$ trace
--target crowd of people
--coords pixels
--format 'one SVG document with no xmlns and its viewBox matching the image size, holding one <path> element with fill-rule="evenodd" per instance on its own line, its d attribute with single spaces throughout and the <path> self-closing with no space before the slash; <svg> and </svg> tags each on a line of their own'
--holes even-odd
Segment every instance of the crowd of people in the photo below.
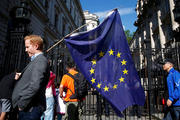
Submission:
<svg viewBox="0 0 180 120">
<path fill-rule="evenodd" d="M 31 62 L 20 72 L 15 72 L 5 76 L 0 81 L 0 120 L 34 120 L 55 120 L 55 116 L 57 120 L 82 120 L 82 105 L 81 103 L 83 99 L 79 99 L 75 97 L 71 97 L 75 94 L 74 80 L 75 82 L 74 76 L 79 73 L 76 69 L 75 65 L 68 63 L 66 66 L 68 73 L 63 76 L 60 85 L 56 86 L 54 84 L 54 80 L 56 76 L 50 69 L 49 64 L 47 59 L 43 53 L 43 40 L 40 36 L 36 35 L 29 35 L 24 38 L 25 44 L 25 50 L 31 59 Z M 173 68 L 173 62 L 168 60 L 163 63 L 163 69 L 169 73 L 167 79 L 167 84 L 169 93 L 169 97 L 166 104 L 169 109 L 165 114 L 164 120 L 179 120 L 180 114 L 180 73 Z M 109 112 L 106 113 L 109 115 Z"/>
<path fill-rule="evenodd" d="M 59 85 L 55 86 L 54 81 L 54 80 L 56 77 L 56 76 L 51 70 L 50 72 L 50 76 L 49 81 L 46 87 L 45 95 L 46 101 L 46 109 L 42 114 L 39 120 L 54 120 L 55 118 L 58 120 L 62 120 L 62 116 L 65 115 L 65 107 L 66 107 L 62 98 L 60 98 L 59 89 Z M 11 100 L 11 99 L 14 86 L 16 83 L 20 75 L 20 73 L 15 73 L 15 72 L 5 76 L 0 82 L 0 104 L 1 102 L 0 111 L 1 115 L 0 116 L 0 120 L 7 120 L 5 119 L 12 120 L 16 120 L 20 118 L 18 118 L 17 109 L 15 113 L 12 107 Z M 65 97 L 65 92 L 64 95 Z"/>
<path fill-rule="evenodd" d="M 29 35 L 24 38 L 25 46 L 25 50 L 29 56 L 31 60 L 27 66 L 20 72 L 15 72 L 5 76 L 0 81 L 0 120 L 55 120 L 53 119 L 61 120 L 64 115 L 64 120 L 69 120 L 70 114 L 68 114 L 70 109 L 73 113 L 73 117 L 78 116 L 78 110 L 77 110 L 80 100 L 76 99 L 69 100 L 69 98 L 73 93 L 69 92 L 70 88 L 74 93 L 73 80 L 72 78 L 69 79 L 65 74 L 62 80 L 60 87 L 54 85 L 54 80 L 56 76 L 51 70 L 50 72 L 50 67 L 47 59 L 43 53 L 43 40 L 40 36 L 36 35 Z M 67 66 L 67 70 L 74 75 L 78 72 L 73 67 Z M 69 109 L 69 107 L 74 105 L 77 107 L 72 110 L 72 107 Z M 71 120 L 77 120 L 80 118 L 71 118 Z M 65 87 L 68 89 L 65 93 Z M 68 84 L 69 81 L 72 84 Z"/>
</svg>

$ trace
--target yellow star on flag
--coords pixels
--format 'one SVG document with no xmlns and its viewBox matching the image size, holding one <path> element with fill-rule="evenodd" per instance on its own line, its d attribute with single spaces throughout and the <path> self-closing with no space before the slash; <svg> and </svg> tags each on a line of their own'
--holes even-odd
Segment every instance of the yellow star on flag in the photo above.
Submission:
<svg viewBox="0 0 180 120">
<path fill-rule="evenodd" d="M 101 51 L 99 54 L 100 57 L 103 57 L 104 56 L 104 52 Z"/>
<path fill-rule="evenodd" d="M 104 91 L 109 91 L 109 87 L 105 86 L 104 89 Z"/>
<path fill-rule="evenodd" d="M 126 65 L 126 62 L 128 62 L 123 59 L 123 61 L 121 61 L 122 65 Z"/>
<path fill-rule="evenodd" d="M 128 70 L 125 69 L 123 72 L 123 74 L 128 74 Z"/>
<path fill-rule="evenodd" d="M 118 80 L 120 80 L 120 82 L 124 82 L 124 78 L 122 77 Z"/>
<path fill-rule="evenodd" d="M 101 88 L 101 84 L 98 83 L 97 87 L 100 88 Z"/>
<path fill-rule="evenodd" d="M 95 59 L 91 61 L 93 66 L 94 65 L 96 64 L 96 60 Z"/>
<path fill-rule="evenodd" d="M 93 74 L 95 70 L 96 69 L 91 68 L 90 73 Z"/>
<path fill-rule="evenodd" d="M 95 83 L 95 79 L 93 77 L 91 80 L 92 84 Z"/>
<path fill-rule="evenodd" d="M 118 52 L 116 56 L 119 58 L 122 57 L 120 55 L 122 54 Z"/>
<path fill-rule="evenodd" d="M 117 89 L 117 85 L 116 84 L 112 87 L 115 89 Z"/>
<path fill-rule="evenodd" d="M 109 52 L 109 55 L 113 55 L 114 50 L 113 52 L 112 48 Z"/>
</svg>

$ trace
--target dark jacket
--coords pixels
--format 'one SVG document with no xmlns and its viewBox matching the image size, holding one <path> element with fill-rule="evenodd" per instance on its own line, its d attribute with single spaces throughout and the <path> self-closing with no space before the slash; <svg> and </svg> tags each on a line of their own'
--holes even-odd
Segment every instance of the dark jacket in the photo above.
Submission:
<svg viewBox="0 0 180 120">
<path fill-rule="evenodd" d="M 14 108 L 17 107 L 25 111 L 27 111 L 31 109 L 32 107 L 37 106 L 42 108 L 42 111 L 44 111 L 46 107 L 45 91 L 49 78 L 49 74 L 50 74 L 48 62 L 46 58 L 43 54 L 40 54 L 32 61 L 28 64 L 22 72 L 21 76 L 20 76 L 19 80 L 15 86 L 12 97 L 12 103 Z"/>
<path fill-rule="evenodd" d="M 16 82 L 14 78 L 15 78 L 15 73 L 11 73 L 11 74 L 5 76 L 1 79 L 0 84 L 0 99 L 11 99 L 14 86 L 15 82 Z"/>
</svg>

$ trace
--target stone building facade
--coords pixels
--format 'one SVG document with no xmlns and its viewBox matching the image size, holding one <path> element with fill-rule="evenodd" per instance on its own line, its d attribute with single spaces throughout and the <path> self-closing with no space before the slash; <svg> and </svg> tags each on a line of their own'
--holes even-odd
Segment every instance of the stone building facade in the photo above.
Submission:
<svg viewBox="0 0 180 120">
<path fill-rule="evenodd" d="M 99 25 L 99 19 L 97 15 L 95 14 L 93 14 L 88 11 L 84 11 L 85 21 L 86 23 L 90 23 L 88 24 L 87 25 L 87 31 L 91 30 Z"/>
<path fill-rule="evenodd" d="M 163 117 L 162 111 L 163 109 L 162 99 L 164 99 L 167 97 L 166 90 L 167 92 L 166 80 L 166 76 L 167 78 L 166 72 L 163 71 L 162 66 L 158 63 L 166 58 L 171 59 L 174 63 L 174 67 L 180 70 L 180 41 L 179 37 L 180 19 L 180 9 L 178 0 L 137 0 L 136 13 L 137 11 L 137 19 L 134 24 L 137 28 L 134 34 L 132 41 L 130 42 L 130 46 L 135 65 L 141 79 L 141 83 L 145 91 L 146 101 L 144 106 L 145 110 L 148 110 L 149 116 L 154 116 L 160 119 L 164 118 Z"/>
<path fill-rule="evenodd" d="M 28 57 L 24 51 L 24 42 L 23 37 L 28 34 L 35 34 L 40 35 L 44 39 L 45 45 L 45 50 L 46 50 L 66 35 L 85 23 L 84 16 L 81 5 L 79 0 L 33 0 L 35 1 L 29 0 L 1 0 L 0 7 L 0 75 L 1 77 L 11 72 L 16 71 L 21 71 L 25 67 L 28 62 Z M 46 55 L 50 61 L 53 70 L 58 77 L 62 75 L 64 67 L 64 62 L 71 60 L 70 55 L 63 41 L 47 53 L 44 51 Z"/>
<path fill-rule="evenodd" d="M 147 65 L 143 65 L 143 64 L 147 64 L 147 62 L 141 62 L 143 61 L 147 61 L 147 57 L 142 57 L 146 55 L 144 55 L 142 50 L 145 49 L 152 49 L 151 54 L 153 54 L 153 52 L 157 55 L 153 61 L 157 61 L 162 60 L 169 57 L 173 59 L 177 67 L 178 66 L 180 65 L 180 60 L 179 51 L 178 53 L 180 46 L 180 40 L 177 36 L 178 32 L 179 34 L 179 28 L 180 24 L 175 20 L 174 11 L 177 7 L 175 4 L 176 0 L 138 0 L 136 9 L 137 15 L 137 19 L 134 24 L 137 28 L 137 29 L 130 44 L 130 48 L 136 50 L 138 53 L 140 57 L 135 57 L 136 61 L 135 63 L 139 64 L 140 68 L 138 69 L 142 69 L 142 67 Z M 178 52 L 177 50 L 178 56 L 172 56 L 174 55 L 168 56 L 167 54 L 171 53 L 174 48 L 177 48 Z M 137 49 L 141 49 L 141 51 L 137 51 L 138 50 Z M 163 52 L 161 51 L 163 49 Z M 160 51 L 162 52 L 161 54 Z M 176 36 L 175 35 L 176 32 Z"/>
</svg>

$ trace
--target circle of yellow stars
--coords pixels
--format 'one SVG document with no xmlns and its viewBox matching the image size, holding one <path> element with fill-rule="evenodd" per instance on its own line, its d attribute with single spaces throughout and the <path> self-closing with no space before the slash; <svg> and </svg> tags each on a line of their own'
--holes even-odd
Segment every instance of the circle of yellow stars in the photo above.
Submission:
<svg viewBox="0 0 180 120">
<path fill-rule="evenodd" d="M 116 56 L 117 58 L 121 58 L 122 53 L 121 52 L 117 52 L 117 53 L 111 49 L 108 51 L 108 55 L 111 56 Z M 91 76 L 92 75 L 95 73 L 95 68 L 91 67 L 89 71 Z M 101 50 L 98 54 L 98 58 L 99 56 L 100 58 L 104 56 L 106 54 L 102 51 Z M 127 61 L 124 59 L 122 59 L 121 64 L 122 66 L 126 66 L 127 65 Z M 118 79 L 120 83 L 121 83 L 125 82 L 125 78 L 122 76 Z M 109 88 L 106 84 L 103 88 L 104 89 L 104 92 L 108 92 L 110 88 L 110 86 Z M 123 73 L 123 75 L 128 75 L 128 70 L 126 68 L 122 71 Z M 101 83 L 97 83 L 96 87 L 99 89 L 101 89 L 102 88 L 102 84 Z M 92 62 L 92 66 L 97 64 L 97 63 L 96 59 L 92 59 L 91 64 Z M 95 84 L 96 82 L 96 78 L 94 78 L 92 77 L 90 81 L 91 81 L 92 84 Z M 112 88 L 115 89 L 119 88 L 118 87 L 118 84 L 114 84 Z"/>
</svg>

